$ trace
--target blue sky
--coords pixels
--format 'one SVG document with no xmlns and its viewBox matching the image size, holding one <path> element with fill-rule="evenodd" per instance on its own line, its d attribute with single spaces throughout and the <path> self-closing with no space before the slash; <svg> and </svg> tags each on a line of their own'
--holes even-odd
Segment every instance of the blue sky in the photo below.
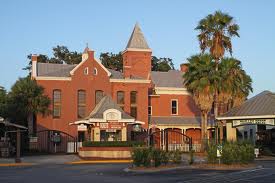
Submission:
<svg viewBox="0 0 275 183">
<path fill-rule="evenodd" d="M 124 0 L 72 1 L 50 0 L 44 1 L 36 0 L 0 1 L 0 60 L 1 64 L 0 85 L 9 90 L 13 83 L 20 77 L 26 76 L 27 72 L 21 69 L 27 65 L 27 55 L 31 53 L 52 55 L 52 47 L 59 45 L 66 45 L 71 50 L 82 51 L 88 42 L 90 48 L 95 49 L 97 58 L 101 52 L 118 52 L 124 49 L 135 23 L 138 21 L 155 56 L 172 58 L 177 68 L 190 56 L 199 52 L 199 45 L 196 37 L 198 33 L 194 29 L 200 19 L 217 10 L 221 10 L 230 14 L 240 26 L 240 38 L 233 38 L 233 56 L 241 60 L 244 68 L 253 80 L 254 95 L 264 90 L 275 91 L 275 61 L 274 57 L 275 49 L 275 1 L 259 1 L 243 0 L 213 1 L 203 0 L 199 1 L 167 0 L 146 0 L 130 1 Z"/>
</svg>

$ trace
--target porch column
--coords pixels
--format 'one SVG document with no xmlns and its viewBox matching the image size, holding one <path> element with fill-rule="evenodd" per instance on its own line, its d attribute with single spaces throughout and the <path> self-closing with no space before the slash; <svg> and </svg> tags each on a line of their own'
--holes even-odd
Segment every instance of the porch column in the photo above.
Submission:
<svg viewBox="0 0 275 183">
<path fill-rule="evenodd" d="M 121 131 L 122 135 L 122 141 L 127 141 L 127 131 L 126 127 L 123 127 Z"/>
<path fill-rule="evenodd" d="M 228 122 L 226 124 L 226 134 L 227 140 L 232 141 L 236 141 L 237 137 L 236 136 L 236 128 L 232 127 L 232 121 Z"/>
<path fill-rule="evenodd" d="M 100 131 L 99 127 L 95 127 L 94 130 L 94 141 L 100 141 Z"/>
</svg>

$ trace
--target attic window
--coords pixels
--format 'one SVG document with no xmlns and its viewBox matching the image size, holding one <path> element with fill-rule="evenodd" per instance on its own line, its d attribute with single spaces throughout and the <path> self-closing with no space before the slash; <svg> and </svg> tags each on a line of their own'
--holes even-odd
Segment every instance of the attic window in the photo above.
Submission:
<svg viewBox="0 0 275 183">
<path fill-rule="evenodd" d="M 88 68 L 87 66 L 84 70 L 84 75 L 88 75 L 89 71 L 88 72 Z"/>
<path fill-rule="evenodd" d="M 93 74 L 95 75 L 99 74 L 98 73 L 97 69 L 95 68 L 94 67 Z"/>
</svg>

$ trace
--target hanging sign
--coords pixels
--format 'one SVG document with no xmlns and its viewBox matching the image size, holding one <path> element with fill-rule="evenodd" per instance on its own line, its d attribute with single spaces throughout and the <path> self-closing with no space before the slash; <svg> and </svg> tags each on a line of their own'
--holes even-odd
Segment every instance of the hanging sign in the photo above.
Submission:
<svg viewBox="0 0 275 183">
<path fill-rule="evenodd" d="M 233 120 L 233 124 L 232 126 L 234 127 L 244 125 L 259 125 L 257 124 L 266 125 L 273 125 L 274 127 L 275 123 L 274 119 L 244 119 L 242 120 Z"/>
<path fill-rule="evenodd" d="M 108 123 L 100 123 L 100 129 L 122 129 L 122 126 L 123 124 L 119 122 L 110 122 Z"/>
</svg>

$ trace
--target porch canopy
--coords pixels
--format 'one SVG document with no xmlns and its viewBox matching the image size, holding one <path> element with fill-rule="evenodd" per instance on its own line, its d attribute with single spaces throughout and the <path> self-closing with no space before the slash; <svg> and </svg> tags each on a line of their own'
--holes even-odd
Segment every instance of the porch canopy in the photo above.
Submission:
<svg viewBox="0 0 275 183">
<path fill-rule="evenodd" d="M 70 123 L 70 125 L 79 125 L 83 124 L 90 125 L 95 125 L 95 123 L 106 123 L 115 121 L 120 123 L 135 124 L 145 124 L 145 123 L 140 121 L 136 121 L 135 118 L 132 117 L 121 109 L 121 107 L 116 103 L 115 103 L 109 95 L 105 95 L 101 100 L 95 107 L 93 110 L 86 118 Z"/>
</svg>

